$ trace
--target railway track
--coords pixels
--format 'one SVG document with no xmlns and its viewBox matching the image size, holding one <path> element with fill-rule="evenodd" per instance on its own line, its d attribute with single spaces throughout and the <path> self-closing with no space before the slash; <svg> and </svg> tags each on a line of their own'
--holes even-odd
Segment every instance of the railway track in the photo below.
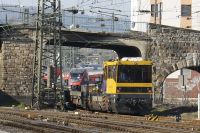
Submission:
<svg viewBox="0 0 200 133">
<path fill-rule="evenodd" d="M 5 118 L 1 115 L 13 116 L 17 117 L 19 121 L 15 121 L 13 122 L 19 123 L 23 118 L 23 121 L 28 120 L 34 122 L 25 122 L 29 125 L 35 126 L 37 128 L 37 124 L 46 128 L 45 130 L 60 130 L 56 132 L 67 132 L 65 131 L 72 132 L 124 132 L 141 133 L 146 132 L 151 133 L 157 133 L 161 132 L 163 133 L 184 132 L 182 133 L 200 132 L 200 122 L 192 121 L 179 122 L 179 123 L 172 121 L 165 121 L 165 119 L 164 119 L 160 121 L 145 121 L 144 117 L 129 116 L 123 115 L 117 115 L 109 114 L 105 115 L 104 113 L 96 114 L 78 114 L 59 112 L 46 111 L 24 110 L 17 110 L 1 109 L 0 107 L 0 120 L 4 119 Z M 45 120 L 45 119 L 49 122 L 41 122 L 41 119 Z M 55 123 L 62 123 L 60 124 L 55 126 Z M 76 126 L 68 126 L 74 124 Z M 9 121 L 12 121 L 10 118 Z M 38 131 L 41 128 L 37 129 Z M 40 120 L 40 122 L 37 121 Z"/>
<path fill-rule="evenodd" d="M 84 129 L 82 128 L 75 128 L 68 126 L 57 125 L 50 123 L 38 120 L 35 120 L 27 119 L 24 114 L 12 112 L 6 112 L 0 111 L 0 124 L 6 126 L 15 127 L 21 129 L 26 129 L 27 131 L 29 130 L 37 132 L 48 133 L 56 133 L 54 132 L 63 133 L 69 132 L 84 133 L 91 133 L 91 130 Z"/>
</svg>

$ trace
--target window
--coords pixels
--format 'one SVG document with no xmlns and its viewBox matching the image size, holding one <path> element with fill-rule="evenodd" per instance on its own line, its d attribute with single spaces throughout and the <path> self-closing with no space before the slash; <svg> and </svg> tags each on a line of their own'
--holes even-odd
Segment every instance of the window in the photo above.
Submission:
<svg viewBox="0 0 200 133">
<path fill-rule="evenodd" d="M 107 79 L 107 66 L 105 66 L 103 72 L 104 70 L 104 78 Z"/>
<path fill-rule="evenodd" d="M 128 92 L 131 93 L 129 92 L 134 93 L 145 93 L 152 92 L 152 88 L 150 87 L 117 87 L 117 92 L 124 93 L 125 92 L 126 93 Z"/>
<path fill-rule="evenodd" d="M 116 80 L 116 66 L 108 66 L 108 78 Z"/>
<path fill-rule="evenodd" d="M 156 17 L 158 17 L 158 4 L 151 4 L 151 16 L 154 17 L 156 13 Z M 155 7 L 155 5 L 156 5 L 156 6 Z"/>
<path fill-rule="evenodd" d="M 119 65 L 118 68 L 118 82 L 121 83 L 151 83 L 152 81 L 152 67 L 149 65 Z"/>
<path fill-rule="evenodd" d="M 191 5 L 181 5 L 181 16 L 191 16 Z"/>
</svg>

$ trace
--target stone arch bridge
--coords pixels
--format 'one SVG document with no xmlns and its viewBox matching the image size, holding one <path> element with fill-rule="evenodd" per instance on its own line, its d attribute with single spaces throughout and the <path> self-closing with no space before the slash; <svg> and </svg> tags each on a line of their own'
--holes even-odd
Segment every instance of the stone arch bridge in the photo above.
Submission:
<svg viewBox="0 0 200 133">
<path fill-rule="evenodd" d="M 173 72 L 182 68 L 187 68 L 198 71 L 200 72 L 199 65 L 200 67 L 200 32 L 192 30 L 178 28 L 166 26 L 157 26 L 153 24 L 149 24 L 149 28 L 148 33 L 135 32 L 131 31 L 128 33 L 94 33 L 75 31 L 68 31 L 62 30 L 62 42 L 64 46 L 69 46 L 91 48 L 109 49 L 114 50 L 118 55 L 120 59 L 125 56 L 132 57 L 137 57 L 139 56 L 153 61 L 153 79 L 155 88 L 160 88 L 163 82 L 168 75 Z M 34 45 L 35 29 L 30 27 L 16 26 L 1 26 L 0 31 L 0 46 L 1 50 L 0 55 L 0 89 L 6 93 L 16 98 L 20 99 L 24 99 L 31 95 L 32 68 L 34 52 Z"/>
</svg>

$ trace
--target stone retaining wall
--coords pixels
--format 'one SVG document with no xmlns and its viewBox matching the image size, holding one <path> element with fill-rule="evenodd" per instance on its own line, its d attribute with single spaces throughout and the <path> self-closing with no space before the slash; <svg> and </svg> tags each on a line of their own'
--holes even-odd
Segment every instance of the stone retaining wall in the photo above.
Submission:
<svg viewBox="0 0 200 133">
<path fill-rule="evenodd" d="M 27 96 L 31 96 L 32 76 L 33 61 L 34 53 L 34 43 L 11 42 L 4 42 L 2 46 L 2 52 L 0 56 L 0 63 L 1 61 L 0 69 L 1 75 L 0 82 L 1 90 L 11 96 L 17 96 L 22 97 Z"/>
</svg>

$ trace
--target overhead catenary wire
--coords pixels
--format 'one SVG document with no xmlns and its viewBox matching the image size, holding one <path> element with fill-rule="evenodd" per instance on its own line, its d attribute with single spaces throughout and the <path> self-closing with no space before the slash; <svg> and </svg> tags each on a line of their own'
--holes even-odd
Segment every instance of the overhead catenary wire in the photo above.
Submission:
<svg viewBox="0 0 200 133">
<path fill-rule="evenodd" d="M 130 14 L 129 16 L 125 14 L 115 13 L 118 12 L 122 12 L 122 11 L 117 9 L 111 8 L 107 7 L 109 8 L 103 7 L 109 3 L 109 5 L 115 6 L 113 5 L 118 4 L 120 4 L 119 2 L 115 2 L 115 4 L 113 1 L 113 3 L 109 1 L 108 0 L 104 1 L 106 0 L 100 0 L 95 2 L 93 1 L 85 1 L 84 4 L 77 5 L 77 9 L 80 10 L 80 9 L 86 11 L 88 11 L 87 14 L 89 13 L 90 14 L 94 17 L 95 16 L 91 14 L 96 14 L 104 16 L 106 18 L 99 18 L 98 16 L 94 18 L 87 18 L 87 17 L 83 19 L 91 19 L 95 20 L 90 22 L 90 23 L 94 23 L 94 24 L 99 20 L 103 20 L 108 22 L 109 21 L 113 21 L 113 15 L 114 13 L 115 18 L 117 18 L 116 20 L 119 22 L 129 23 L 132 21 L 125 20 L 125 21 L 120 18 L 120 21 L 118 18 L 121 16 L 126 17 L 130 17 Z M 76 14 L 76 19 L 80 18 L 80 15 L 79 18 Z M 83 25 L 83 22 L 82 22 L 80 23 L 79 24 L 79 25 Z M 126 25 L 128 24 L 122 25 L 125 26 L 130 27 Z M 124 6 L 124 4 L 121 4 L 122 5 L 120 6 Z M 99 6 L 102 4 L 103 4 L 103 6 Z M 99 29 L 100 27 L 102 28 L 99 24 Z M 107 2 L 105 5 L 104 2 Z M 82 7 L 85 6 L 86 8 Z M 84 22 L 87 24 L 89 23 Z M 105 25 L 108 26 L 108 24 Z M 123 1 L 126 2 L 125 0 Z M 112 17 L 112 19 L 110 18 L 111 17 Z M 108 16 L 109 18 L 107 18 Z M 111 26 L 110 24 L 109 26 Z M 129 1 L 130 3 L 130 0 Z"/>
<path fill-rule="evenodd" d="M 91 3 L 84 4 L 84 3 L 77 6 L 80 7 L 93 5 L 96 5 L 104 3 L 108 3 L 106 2 L 111 1 L 113 0 L 105 0 L 101 1 L 98 1 L 98 3 L 91 2 Z M 88 0 L 88 2 L 91 1 L 93 0 Z"/>
<path fill-rule="evenodd" d="M 26 12 L 22 11 L 20 11 L 12 10 L 4 8 L 1 9 L 5 12 L 7 11 L 10 12 L 14 12 L 22 14 Z M 33 15 L 33 16 L 37 14 L 35 13 L 28 13 L 26 14 Z"/>
<path fill-rule="evenodd" d="M 90 6 L 88 7 L 95 8 L 102 9 L 114 11 L 122 12 L 122 10 L 116 9 L 106 8 L 102 7 Z"/>
<path fill-rule="evenodd" d="M 109 9 L 111 8 L 107 7 L 109 8 L 106 7 L 107 5 L 112 6 L 110 5 L 115 5 L 119 4 L 119 5 L 123 6 L 127 3 L 125 2 L 130 2 L 130 0 L 123 0 L 123 2 L 116 1 L 115 3 L 111 3 L 111 1 L 106 0 L 106 1 L 104 0 L 99 0 L 95 2 L 91 0 L 86 0 L 81 4 L 78 5 L 90 4 L 92 6 L 89 6 L 90 8 L 93 7 L 98 7 L 98 5 L 103 4 L 105 5 L 105 8 L 103 5 L 102 7 L 100 6 L 102 9 L 99 11 L 103 13 L 100 13 L 101 14 L 106 17 L 106 16 L 110 17 L 110 15 L 105 15 L 108 13 L 104 13 L 103 14 L 104 10 L 103 8 L 110 10 Z M 180 10 L 180 8 L 174 7 L 173 8 L 161 11 L 164 12 L 172 12 L 176 11 L 176 12 Z M 88 13 L 94 14 L 98 14 L 97 11 L 93 10 L 95 11 L 89 12 L 92 10 L 88 9 L 86 9 L 87 8 L 88 8 L 88 5 L 85 9 L 80 9 L 86 11 L 88 11 Z M 175 18 L 164 18 L 165 21 L 168 20 L 172 21 L 177 19 Z M 12 12 L 24 13 L 25 12 L 13 11 L 15 10 L 6 9 L 7 11 Z M 132 11 L 127 11 L 127 8 L 126 11 L 122 10 L 123 13 L 125 13 L 121 15 L 126 15 L 124 14 L 128 13 Z M 144 14 L 142 13 L 138 14 L 133 16 L 140 16 Z M 141 9 L 146 7 L 147 3 L 144 3 L 146 4 L 142 6 Z M 196 12 L 192 12 L 192 14 L 195 14 L 200 12 L 198 11 L 194 11 Z M 197 5 L 192 6 L 194 7 L 199 7 L 198 2 Z M 36 14 L 32 13 L 29 13 L 29 14 L 34 16 Z M 191 19 L 197 19 L 192 17 L 191 17 Z M 116 15 L 118 14 L 114 12 L 115 16 Z M 127 15 L 127 17 L 130 17 L 130 15 Z M 107 1 L 107 3 L 104 4 L 104 2 L 105 2 Z M 81 6 L 77 7 L 80 8 L 80 7 Z M 99 18 L 97 17 L 96 17 L 97 19 Z M 20 1 L 19 4 L 20 6 Z M 2 12 L 4 12 L 3 10 Z M 121 21 L 120 19 L 119 21 Z M 131 22 L 130 20 L 129 22 Z M 110 4 L 107 4 L 108 3 Z"/>
</svg>

